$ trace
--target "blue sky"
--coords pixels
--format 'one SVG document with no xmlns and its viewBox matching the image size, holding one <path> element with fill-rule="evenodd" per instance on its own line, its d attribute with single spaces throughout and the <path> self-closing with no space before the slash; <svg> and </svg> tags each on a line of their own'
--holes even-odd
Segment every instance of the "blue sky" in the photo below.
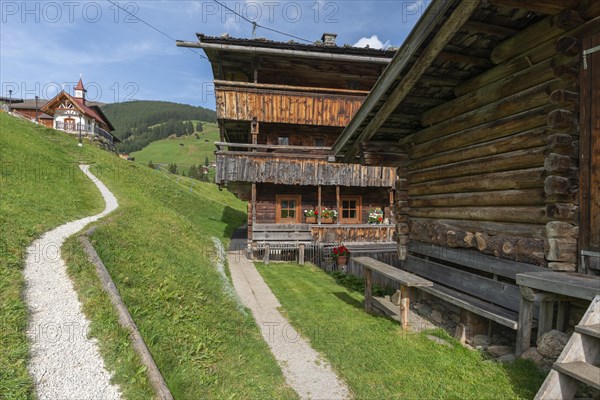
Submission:
<svg viewBox="0 0 600 400">
<path fill-rule="evenodd" d="M 13 89 L 13 97 L 32 98 L 36 95 L 51 99 L 63 86 L 68 90 L 75 84 L 81 73 L 88 90 L 88 99 L 106 102 L 137 100 L 165 100 L 203 106 L 214 110 L 214 98 L 211 94 L 212 73 L 208 61 L 188 49 L 176 47 L 173 39 L 196 41 L 195 31 L 217 36 L 227 32 L 234 37 L 251 37 L 253 26 L 210 0 L 196 1 L 174 0 L 119 1 L 118 5 L 164 33 L 159 32 L 105 0 L 89 1 L 22 1 L 0 0 L 1 19 L 0 36 L 0 68 L 1 96 L 8 96 L 8 90 Z M 337 44 L 399 47 L 428 3 L 424 1 L 362 0 L 352 1 L 305 0 L 299 1 L 239 0 L 222 2 L 259 24 L 310 40 L 319 40 L 323 32 L 338 33 Z M 255 36 L 287 42 L 291 38 L 258 28 Z"/>
</svg>

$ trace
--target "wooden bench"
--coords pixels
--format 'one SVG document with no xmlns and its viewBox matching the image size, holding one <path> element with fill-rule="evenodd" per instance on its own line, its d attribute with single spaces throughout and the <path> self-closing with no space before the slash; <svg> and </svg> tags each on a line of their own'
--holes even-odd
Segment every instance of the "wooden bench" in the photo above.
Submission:
<svg viewBox="0 0 600 400">
<path fill-rule="evenodd" d="M 501 259 L 483 254 L 477 251 L 445 247 L 419 242 L 410 242 L 409 247 L 409 254 L 406 260 L 401 263 L 402 269 L 432 281 L 433 285 L 420 288 L 421 290 L 466 310 L 513 329 L 517 331 L 521 298 L 520 290 L 515 281 L 518 273 L 548 271 L 547 269 L 529 264 Z"/>
<path fill-rule="evenodd" d="M 353 262 L 360 265 L 364 268 L 365 286 L 365 310 L 368 312 L 372 311 L 372 272 L 376 272 L 400 283 L 401 301 L 400 307 L 401 323 L 403 329 L 406 329 L 408 325 L 408 316 L 410 303 L 409 290 L 410 287 L 425 287 L 433 285 L 432 282 L 409 273 L 369 257 L 352 257 Z"/>
<path fill-rule="evenodd" d="M 517 339 L 516 354 L 520 355 L 529 348 L 531 339 L 532 319 L 534 313 L 535 301 L 540 301 L 538 329 L 538 338 L 546 332 L 551 330 L 554 317 L 554 301 L 560 301 L 556 316 L 556 328 L 561 331 L 564 327 L 566 311 L 565 307 L 570 299 L 578 299 L 592 301 L 595 297 L 600 295 L 600 278 L 596 276 L 568 273 L 559 273 L 548 270 L 536 272 L 525 272 L 517 274 L 516 281 L 521 289 L 521 304 L 519 316 L 519 323 Z"/>
</svg>

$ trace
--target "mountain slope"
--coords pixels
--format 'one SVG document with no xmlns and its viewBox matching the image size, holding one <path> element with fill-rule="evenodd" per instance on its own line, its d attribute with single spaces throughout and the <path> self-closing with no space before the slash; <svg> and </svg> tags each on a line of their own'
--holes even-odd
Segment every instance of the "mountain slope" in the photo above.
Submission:
<svg viewBox="0 0 600 400">
<path fill-rule="evenodd" d="M 191 133 L 198 128 L 186 121 L 216 122 L 216 113 L 212 110 L 189 105 L 162 101 L 132 101 L 128 102 L 105 104 L 101 108 L 115 128 L 113 134 L 123 141 L 117 147 L 119 151 L 127 153 L 140 150 L 152 142 L 170 136 L 174 134 L 178 136 Z"/>
<path fill-rule="evenodd" d="M 216 124 L 206 123 L 203 127 L 203 132 L 193 135 L 182 137 L 162 139 L 151 143 L 139 151 L 131 153 L 129 155 L 135 157 L 135 161 L 140 163 L 147 164 L 150 160 L 155 164 L 164 164 L 175 163 L 182 168 L 186 173 L 190 165 L 204 164 L 207 157 L 212 162 L 215 158 L 214 152 L 216 150 L 214 142 L 219 140 L 219 133 Z"/>
</svg>

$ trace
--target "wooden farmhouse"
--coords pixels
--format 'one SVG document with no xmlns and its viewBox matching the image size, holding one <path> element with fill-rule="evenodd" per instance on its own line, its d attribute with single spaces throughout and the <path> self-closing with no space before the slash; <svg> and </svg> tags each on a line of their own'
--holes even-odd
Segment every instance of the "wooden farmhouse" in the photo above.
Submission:
<svg viewBox="0 0 600 400">
<path fill-rule="evenodd" d="M 512 0 L 433 0 L 332 148 L 338 162 L 392 167 L 398 165 L 395 189 L 395 205 L 400 261 L 397 266 L 434 284 L 414 289 L 453 306 L 445 311 L 461 309 L 461 322 L 477 329 L 476 319 L 481 317 L 517 331 L 516 354 L 523 353 L 537 337 L 553 329 L 564 331 L 568 325 L 576 331 L 542 389 L 539 398 L 570 398 L 576 389 L 576 379 L 600 388 L 600 370 L 593 366 L 600 358 L 600 221 L 600 1 L 579 0 L 516 1 Z M 361 257 L 358 262 L 368 270 L 367 279 L 369 285 L 371 271 L 385 274 L 410 287 L 411 280 L 390 272 L 375 262 Z M 394 154 L 372 158 L 368 150 L 387 141 Z"/>
<path fill-rule="evenodd" d="M 202 48 L 211 62 L 214 76 L 217 115 L 221 132 L 221 141 L 218 145 L 216 181 L 248 202 L 248 241 L 254 247 L 268 243 L 359 242 L 365 244 L 394 244 L 395 226 L 392 217 L 393 193 L 397 168 L 390 166 L 333 163 L 331 147 L 362 104 L 368 93 L 390 61 L 395 52 L 335 45 L 335 34 L 324 34 L 321 42 L 313 44 L 283 43 L 257 39 L 236 39 L 228 37 L 209 37 L 198 33 L 198 42 L 178 42 L 179 46 Z M 366 156 L 387 150 L 373 142 Z M 317 211 L 313 218 L 311 211 Z"/>
</svg>

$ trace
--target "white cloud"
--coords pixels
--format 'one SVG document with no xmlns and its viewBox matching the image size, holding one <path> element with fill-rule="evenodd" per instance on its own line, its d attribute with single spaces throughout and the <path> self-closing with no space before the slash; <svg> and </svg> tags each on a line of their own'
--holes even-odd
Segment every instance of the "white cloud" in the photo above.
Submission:
<svg viewBox="0 0 600 400">
<path fill-rule="evenodd" d="M 368 37 L 363 37 L 357 41 L 354 45 L 354 47 L 367 47 L 377 49 L 384 49 L 388 47 L 390 43 L 389 39 L 385 43 L 380 40 L 377 35 L 373 34 L 370 38 Z"/>
</svg>

